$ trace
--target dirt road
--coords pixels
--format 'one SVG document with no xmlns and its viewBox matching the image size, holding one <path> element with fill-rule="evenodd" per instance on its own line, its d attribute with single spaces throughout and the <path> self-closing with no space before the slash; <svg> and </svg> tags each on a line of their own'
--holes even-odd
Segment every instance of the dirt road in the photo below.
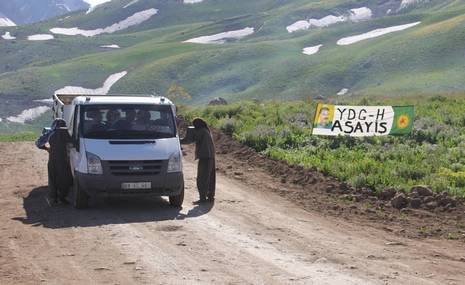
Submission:
<svg viewBox="0 0 465 285">
<path fill-rule="evenodd" d="M 217 201 L 213 207 L 191 205 L 197 198 L 195 187 L 195 165 L 189 153 L 184 162 L 187 191 L 184 209 L 180 210 L 172 209 L 164 199 L 145 200 L 141 199 L 107 201 L 87 210 L 76 210 L 68 206 L 48 207 L 44 198 L 46 194 L 46 154 L 35 149 L 32 143 L 2 143 L 0 149 L 0 284 L 307 284 L 465 284 L 465 247 L 459 243 L 442 240 L 413 240 L 401 238 L 382 231 L 323 216 L 316 212 L 303 211 L 283 198 L 269 192 L 255 189 L 222 174 L 218 178 Z"/>
</svg>

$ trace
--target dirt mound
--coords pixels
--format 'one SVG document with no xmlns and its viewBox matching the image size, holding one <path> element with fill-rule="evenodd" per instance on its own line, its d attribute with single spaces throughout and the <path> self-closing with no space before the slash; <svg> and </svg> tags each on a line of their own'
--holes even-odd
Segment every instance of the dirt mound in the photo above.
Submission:
<svg viewBox="0 0 465 285">
<path fill-rule="evenodd" d="M 271 159 L 264 155 L 257 152 L 251 148 L 237 142 L 230 137 L 216 130 L 213 130 L 213 134 L 218 154 L 219 153 L 225 155 L 231 155 L 242 160 L 251 166 L 260 167 L 265 169 L 274 176 L 278 176 L 282 178 L 281 181 L 285 183 L 289 182 L 294 184 L 303 185 L 312 185 L 319 188 L 321 183 L 327 183 L 331 181 L 325 177 L 320 173 L 316 171 L 307 170 L 300 166 L 291 165 L 283 161 L 275 160 Z M 347 187 L 337 183 L 332 186 L 336 189 L 346 189 Z"/>
<path fill-rule="evenodd" d="M 389 200 L 391 205 L 396 209 L 411 208 L 417 208 L 421 207 L 428 210 L 434 210 L 439 207 L 443 207 L 441 211 L 454 208 L 458 205 L 463 203 L 463 201 L 449 196 L 447 192 L 441 193 L 434 193 L 431 189 L 426 186 L 414 186 L 408 195 L 404 193 L 398 193 L 394 188 L 389 188 L 379 193 L 377 193 L 367 188 L 356 189 L 343 182 L 339 182 L 335 178 L 327 177 L 317 171 L 310 170 L 298 165 L 291 165 L 284 161 L 274 160 L 267 157 L 255 151 L 251 148 L 243 145 L 235 141 L 229 136 L 214 129 L 214 137 L 217 147 L 217 152 L 225 155 L 229 154 L 241 159 L 252 166 L 257 166 L 265 169 L 271 174 L 276 177 L 281 177 L 282 183 L 290 183 L 305 186 L 311 186 L 316 189 L 338 194 L 357 194 L 357 200 L 373 200 L 373 196 L 379 200 Z"/>
<path fill-rule="evenodd" d="M 268 190 L 272 190 L 300 205 L 310 210 L 316 210 L 350 220 L 356 220 L 362 222 L 378 223 L 374 226 L 390 231 L 394 231 L 411 237 L 428 236 L 465 239 L 465 233 L 462 222 L 465 218 L 465 209 L 462 200 L 450 197 L 446 193 L 438 194 L 423 186 L 414 187 L 410 193 L 399 193 L 394 189 L 387 189 L 379 194 L 368 188 L 354 188 L 345 183 L 324 175 L 317 171 L 306 169 L 301 166 L 291 165 L 283 161 L 273 160 L 238 142 L 217 130 L 212 130 L 218 155 L 224 157 L 218 164 L 218 169 L 228 175 L 254 185 L 261 185 Z M 284 187 L 275 187 L 276 184 L 280 184 Z M 264 183 L 267 179 L 269 183 Z"/>
</svg>

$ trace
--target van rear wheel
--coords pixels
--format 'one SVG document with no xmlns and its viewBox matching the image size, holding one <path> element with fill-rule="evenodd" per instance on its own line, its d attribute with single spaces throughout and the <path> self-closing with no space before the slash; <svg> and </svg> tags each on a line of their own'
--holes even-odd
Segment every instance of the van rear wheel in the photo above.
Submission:
<svg viewBox="0 0 465 285">
<path fill-rule="evenodd" d="M 181 191 L 179 195 L 171 196 L 169 196 L 169 202 L 171 206 L 179 208 L 182 207 L 183 202 L 184 198 L 184 184 L 183 182 L 181 186 Z"/>
<path fill-rule="evenodd" d="M 77 180 L 78 179 L 74 179 L 73 184 L 73 204 L 76 209 L 83 209 L 88 207 L 89 196 L 88 195 L 80 186 Z"/>
</svg>

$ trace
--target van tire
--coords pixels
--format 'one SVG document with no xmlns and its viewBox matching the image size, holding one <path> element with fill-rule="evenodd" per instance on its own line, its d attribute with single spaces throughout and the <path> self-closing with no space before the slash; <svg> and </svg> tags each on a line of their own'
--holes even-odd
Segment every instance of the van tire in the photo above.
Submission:
<svg viewBox="0 0 465 285">
<path fill-rule="evenodd" d="M 74 179 L 73 186 L 73 204 L 76 209 L 83 209 L 88 207 L 89 196 L 79 184 L 77 180 L 78 179 Z"/>
<path fill-rule="evenodd" d="M 184 197 L 184 184 L 183 182 L 181 186 L 181 191 L 179 195 L 171 196 L 169 196 L 169 201 L 170 205 L 174 207 L 181 208 L 183 203 Z"/>
</svg>

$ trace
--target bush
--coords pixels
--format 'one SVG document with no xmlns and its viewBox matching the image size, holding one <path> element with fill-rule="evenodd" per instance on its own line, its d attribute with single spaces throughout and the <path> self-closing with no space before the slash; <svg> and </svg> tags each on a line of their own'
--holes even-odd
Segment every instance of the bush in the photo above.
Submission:
<svg viewBox="0 0 465 285">
<path fill-rule="evenodd" d="M 417 116 L 414 123 L 414 131 L 410 137 L 380 137 L 364 138 L 311 136 L 313 113 L 315 109 L 315 104 L 300 101 L 288 102 L 267 101 L 262 103 L 250 101 L 246 101 L 224 106 L 211 106 L 201 109 L 187 111 L 190 117 L 197 115 L 204 117 L 210 124 L 226 133 L 231 134 L 241 142 L 274 159 L 284 160 L 291 164 L 302 165 L 307 168 L 316 169 L 321 172 L 347 182 L 357 187 L 369 187 L 378 191 L 388 186 L 405 189 L 410 189 L 413 185 L 420 184 L 430 185 L 437 192 L 447 191 L 455 195 L 463 196 L 465 192 L 465 113 L 465 99 L 452 99 L 441 96 L 427 100 L 402 102 L 404 104 L 415 104 Z M 400 105 L 401 102 L 385 100 L 379 101 L 379 105 Z M 370 100 L 364 97 L 360 103 L 369 105 Z"/>
<path fill-rule="evenodd" d="M 231 136 L 235 133 L 237 126 L 236 128 L 237 123 L 238 125 L 237 120 L 231 119 L 223 119 L 219 121 L 220 129 L 222 132 L 230 136 Z"/>
</svg>

